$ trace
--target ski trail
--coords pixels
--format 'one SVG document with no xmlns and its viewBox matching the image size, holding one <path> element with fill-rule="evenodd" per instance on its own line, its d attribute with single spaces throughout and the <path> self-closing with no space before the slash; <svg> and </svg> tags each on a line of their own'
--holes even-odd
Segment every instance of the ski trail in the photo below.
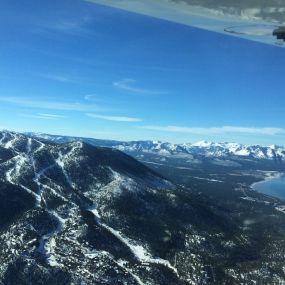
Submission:
<svg viewBox="0 0 285 285">
<path fill-rule="evenodd" d="M 35 153 L 40 152 L 45 146 L 45 144 L 35 139 L 32 139 L 39 144 L 41 145 L 33 152 Z"/>
<path fill-rule="evenodd" d="M 43 201 L 42 194 L 44 190 L 44 186 L 40 181 L 41 177 L 44 176 L 45 172 L 51 169 L 57 165 L 55 164 L 51 164 L 53 165 L 48 166 L 40 171 L 38 172 L 35 171 L 35 167 L 34 169 L 35 173 L 34 171 L 35 176 L 33 180 L 37 184 L 38 188 L 38 194 L 40 198 L 40 200 L 37 204 L 36 206 L 40 207 L 41 202 Z"/>
<path fill-rule="evenodd" d="M 56 190 L 49 186 L 41 183 L 42 187 L 49 190 L 53 193 L 53 195 L 61 199 L 65 202 L 69 202 L 69 200 L 67 199 L 62 195 L 56 192 Z"/>
<path fill-rule="evenodd" d="M 65 224 L 66 220 L 60 217 L 56 212 L 52 211 L 48 211 L 50 215 L 51 215 L 57 220 L 58 224 L 56 228 L 55 228 L 45 235 L 41 237 L 40 242 L 38 249 L 38 250 L 42 255 L 45 259 L 45 260 L 50 266 L 55 267 L 61 267 L 61 264 L 58 263 L 55 256 L 54 249 L 56 246 L 56 239 L 55 241 L 56 236 L 62 232 L 65 226 Z"/>
<path fill-rule="evenodd" d="M 15 185 L 15 184 L 12 179 L 12 173 L 14 169 L 12 168 L 6 172 L 6 180 L 10 183 L 14 185 Z"/>
<path fill-rule="evenodd" d="M 66 180 L 68 184 L 71 188 L 74 188 L 74 186 L 70 177 L 67 173 L 65 169 L 65 167 L 64 156 L 60 153 L 59 152 L 59 157 L 56 161 L 56 162 L 61 169 L 63 174 L 64 174 Z"/>
<path fill-rule="evenodd" d="M 118 231 L 106 225 L 101 223 L 100 225 L 102 226 L 110 232 L 115 236 L 123 243 L 127 246 L 138 260 L 143 263 L 147 263 L 163 265 L 163 266 L 168 268 L 175 273 L 176 276 L 179 277 L 177 269 L 171 265 L 169 261 L 160 258 L 152 257 L 151 255 L 143 246 L 135 244 L 136 243 L 128 238 L 124 237 L 123 237 L 121 233 Z"/>
<path fill-rule="evenodd" d="M 124 266 L 124 261 L 122 260 L 116 261 L 116 260 L 112 258 L 112 259 L 118 266 L 124 270 L 133 277 L 133 278 L 138 284 L 139 285 L 145 285 L 141 279 L 129 269 Z"/>
<path fill-rule="evenodd" d="M 62 153 L 60 152 L 58 153 L 59 157 L 56 160 L 56 162 L 61 169 L 69 186 L 73 189 L 75 185 L 74 184 L 72 181 L 72 180 L 65 169 L 65 164 L 69 157 L 72 156 L 73 152 L 77 149 L 83 146 L 81 142 L 77 142 L 72 148 L 66 155 L 62 155 Z"/>
<path fill-rule="evenodd" d="M 42 195 L 42 194 L 44 190 L 43 184 L 41 182 L 40 184 L 40 179 L 45 173 L 47 171 L 56 166 L 56 163 L 48 166 L 39 171 L 36 170 L 36 165 L 33 152 L 32 151 L 32 139 L 30 138 L 28 138 L 27 146 L 27 150 L 30 161 L 33 169 L 34 175 L 33 181 L 37 184 L 38 190 L 38 197 L 39 197 L 36 201 L 36 207 L 40 207 L 42 200 L 43 202 Z M 42 143 L 41 146 L 34 152 L 40 151 L 43 147 Z"/>
<path fill-rule="evenodd" d="M 32 139 L 30 138 L 28 138 L 27 145 L 27 153 L 30 154 L 32 149 L 32 145 L 31 147 L 32 143 Z"/>
<path fill-rule="evenodd" d="M 177 270 L 174 266 L 172 266 L 168 260 L 165 260 L 160 258 L 154 257 L 141 245 L 135 244 L 137 243 L 128 238 L 123 236 L 120 232 L 101 222 L 100 220 L 100 216 L 96 208 L 96 205 L 93 205 L 93 206 L 86 209 L 87 210 L 93 214 L 97 223 L 104 228 L 113 235 L 124 244 L 126 245 L 136 258 L 139 262 L 144 263 L 156 264 L 161 265 L 168 268 L 169 269 L 179 278 L 180 277 Z"/>
<path fill-rule="evenodd" d="M 40 203 L 41 199 L 40 195 L 34 192 L 27 187 L 21 184 L 18 185 L 25 190 L 30 194 L 36 198 L 36 204 Z"/>
<path fill-rule="evenodd" d="M 48 211 L 48 213 L 54 217 L 57 221 L 57 227 L 45 235 L 41 237 L 39 246 L 38 250 L 43 256 L 48 264 L 53 267 L 59 267 L 62 265 L 57 262 L 54 253 L 54 249 L 56 246 L 56 236 L 63 231 L 65 224 L 65 219 L 61 218 L 55 211 Z M 41 207 L 42 198 L 42 194 L 45 188 L 50 189 L 53 193 L 62 198 L 65 198 L 58 194 L 57 194 L 55 190 L 48 186 L 41 183 L 40 180 L 42 176 L 44 176 L 47 171 L 55 167 L 58 163 L 55 163 L 44 168 L 39 171 L 36 171 L 36 168 L 34 156 L 32 152 L 32 140 L 33 139 L 29 138 L 27 144 L 27 150 L 34 172 L 34 181 L 38 187 L 38 194 L 36 194 L 27 188 L 22 185 L 20 186 L 27 190 L 36 197 L 36 207 Z M 38 152 L 42 150 L 45 144 L 39 142 L 41 146 L 34 152 Z"/>
<path fill-rule="evenodd" d="M 19 154 L 17 156 L 13 157 L 10 161 L 14 163 L 12 167 L 6 172 L 6 180 L 12 184 L 14 184 L 16 183 L 12 180 L 15 178 L 19 177 L 20 175 L 20 171 L 22 167 L 27 161 L 27 157 L 23 155 Z"/>
<path fill-rule="evenodd" d="M 87 253 L 83 254 L 87 257 L 91 259 L 99 255 L 102 255 L 107 257 L 125 272 L 132 276 L 132 278 L 136 281 L 138 285 L 146 285 L 140 278 L 139 276 L 132 272 L 132 270 L 126 267 L 127 261 L 121 259 L 117 260 L 115 260 L 113 255 L 106 251 L 102 250 L 98 251 L 94 253 L 94 251 L 90 252 L 87 248 Z"/>
<path fill-rule="evenodd" d="M 20 169 L 21 166 L 17 165 L 17 162 L 13 167 L 6 172 L 6 179 L 10 184 L 14 185 L 19 186 L 26 191 L 26 192 L 35 197 L 36 201 L 36 203 L 37 205 L 40 201 L 40 195 L 37 194 L 27 187 L 21 184 L 18 184 L 13 181 L 13 172 L 19 173 Z M 16 156 L 14 159 L 17 158 Z"/>
</svg>

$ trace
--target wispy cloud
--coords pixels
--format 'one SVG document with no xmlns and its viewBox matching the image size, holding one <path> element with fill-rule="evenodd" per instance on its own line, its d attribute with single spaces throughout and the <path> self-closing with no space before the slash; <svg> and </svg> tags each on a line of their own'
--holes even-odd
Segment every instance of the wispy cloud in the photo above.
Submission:
<svg viewBox="0 0 285 285">
<path fill-rule="evenodd" d="M 68 19 L 60 20 L 56 21 L 52 23 L 50 21 L 47 25 L 48 28 L 56 30 L 68 32 L 73 31 L 84 31 L 85 28 L 92 22 L 92 18 L 86 16 L 76 19 L 72 19 L 66 20 Z"/>
<path fill-rule="evenodd" d="M 138 81 L 131 79 L 124 79 L 122 80 L 113 82 L 113 86 L 120 89 L 130 92 L 139 94 L 148 95 L 159 95 L 168 94 L 168 92 L 161 90 L 156 90 L 141 88 L 134 86 L 133 85 Z"/>
<path fill-rule="evenodd" d="M 57 120 L 60 118 L 49 116 L 47 116 L 39 114 L 19 114 L 20 117 L 30 118 L 35 119 L 50 120 Z"/>
<path fill-rule="evenodd" d="M 95 98 L 94 94 L 88 94 L 84 96 L 84 99 L 88 101 L 93 101 L 94 97 Z"/>
<path fill-rule="evenodd" d="M 62 115 L 55 114 L 43 113 L 39 113 L 36 115 L 42 116 L 48 118 L 60 119 L 67 118 L 66 116 Z"/>
<path fill-rule="evenodd" d="M 285 134 L 285 129 L 279 128 L 262 128 L 248 127 L 226 126 L 219 127 L 201 128 L 196 128 L 176 126 L 158 126 L 152 125 L 150 126 L 144 126 L 140 127 L 149 130 L 165 132 L 184 133 L 196 134 L 201 135 L 208 135 L 231 134 L 240 134 L 263 135 L 272 135 L 270 136 L 281 134 Z"/>
<path fill-rule="evenodd" d="M 90 86 L 97 84 L 92 76 L 84 76 L 76 74 L 72 74 L 64 72 L 54 72 L 50 73 L 40 72 L 31 73 L 31 75 L 32 75 L 45 80 L 54 81 L 61 83 L 81 84 L 87 85 L 85 84 L 92 85 Z"/>
<path fill-rule="evenodd" d="M 138 118 L 123 116 L 112 116 L 100 115 L 92 113 L 87 113 L 86 115 L 89 117 L 93 118 L 97 118 L 99 119 L 111 121 L 124 122 L 139 122 L 143 121 L 142 119 Z"/>
<path fill-rule="evenodd" d="M 40 73 L 36 75 L 38 76 L 45 79 L 61 82 L 73 82 L 74 80 L 69 77 L 69 76 L 57 74 L 48 74 Z"/>
<path fill-rule="evenodd" d="M 84 102 L 85 100 L 87 104 L 98 104 L 106 106 L 111 106 L 112 101 L 111 103 L 107 96 L 103 96 L 99 94 L 89 93 L 91 94 L 88 94 L 82 95 L 82 99 L 84 99 Z M 111 109 L 114 111 L 115 111 L 115 107 Z M 111 111 L 110 108 L 109 111 Z"/>
<path fill-rule="evenodd" d="M 44 110 L 44 109 L 49 110 L 54 110 L 73 111 L 86 112 L 102 110 L 98 105 L 90 104 L 84 104 L 76 102 L 71 103 L 67 102 L 61 102 L 53 100 L 39 100 L 27 98 L 20 97 L 16 97 L 0 96 L 0 102 L 2 102 L 16 105 L 24 107 L 39 109 Z"/>
<path fill-rule="evenodd" d="M 82 17 L 75 17 L 77 18 L 70 16 L 66 15 L 64 16 L 59 18 L 57 17 L 39 21 L 37 21 L 37 26 L 41 31 L 43 30 L 63 33 L 80 35 L 84 34 L 90 34 L 91 35 L 95 33 L 90 29 L 90 25 L 94 22 L 94 18 L 91 16 L 86 15 Z"/>
<path fill-rule="evenodd" d="M 84 100 L 91 102 L 107 102 L 104 100 L 96 94 L 87 94 L 85 95 L 84 96 Z"/>
</svg>

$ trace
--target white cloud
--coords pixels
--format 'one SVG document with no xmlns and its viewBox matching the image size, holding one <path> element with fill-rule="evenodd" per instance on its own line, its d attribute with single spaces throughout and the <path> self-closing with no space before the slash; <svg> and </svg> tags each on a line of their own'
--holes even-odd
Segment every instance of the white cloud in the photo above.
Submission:
<svg viewBox="0 0 285 285">
<path fill-rule="evenodd" d="M 51 117 L 43 116 L 36 114 L 19 114 L 19 116 L 27 118 L 37 119 L 50 120 L 57 120 L 57 118 Z"/>
<path fill-rule="evenodd" d="M 59 119 L 66 118 L 66 116 L 55 114 L 43 113 L 39 113 L 36 115 L 49 118 Z"/>
<path fill-rule="evenodd" d="M 88 112 L 90 111 L 103 110 L 96 105 L 90 104 L 85 104 L 74 102 L 75 103 L 60 102 L 52 100 L 39 100 L 20 97 L 10 97 L 0 96 L 0 102 L 8 103 L 25 107 L 39 109 L 61 110 L 70 111 Z"/>
<path fill-rule="evenodd" d="M 19 114 L 19 116 L 29 118 L 39 119 L 48 120 L 57 120 L 67 118 L 66 116 L 56 114 L 42 113 L 38 113 L 36 114 Z"/>
<path fill-rule="evenodd" d="M 111 121 L 124 122 L 141 122 L 142 120 L 143 119 L 130 117 L 124 116 L 108 116 L 95 114 L 91 113 L 87 113 L 86 115 L 90 117 L 95 118 Z"/>
<path fill-rule="evenodd" d="M 188 133 L 202 135 L 208 135 L 231 134 L 229 133 L 236 134 L 242 134 L 263 135 L 272 135 L 285 134 L 285 129 L 279 128 L 262 128 L 246 127 L 226 126 L 218 127 L 202 128 L 174 126 L 157 126 L 151 125 L 153 126 L 142 126 L 142 128 L 150 130 L 166 132 Z"/>
<path fill-rule="evenodd" d="M 132 86 L 136 81 L 132 79 L 124 79 L 122 80 L 113 82 L 113 86 L 120 89 L 128 91 L 134 93 L 146 95 L 159 95 L 166 94 L 169 93 L 164 91 L 158 90 L 154 90 L 142 88 L 140 88 Z"/>
</svg>

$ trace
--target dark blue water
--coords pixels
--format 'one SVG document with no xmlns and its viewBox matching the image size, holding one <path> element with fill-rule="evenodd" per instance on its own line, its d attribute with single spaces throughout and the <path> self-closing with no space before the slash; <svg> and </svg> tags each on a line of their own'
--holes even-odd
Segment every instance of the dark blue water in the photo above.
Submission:
<svg viewBox="0 0 285 285">
<path fill-rule="evenodd" d="M 254 190 L 259 192 L 265 194 L 275 197 L 285 200 L 285 176 L 280 176 L 282 177 L 278 177 L 268 180 L 257 183 L 256 183 L 252 186 Z"/>
</svg>

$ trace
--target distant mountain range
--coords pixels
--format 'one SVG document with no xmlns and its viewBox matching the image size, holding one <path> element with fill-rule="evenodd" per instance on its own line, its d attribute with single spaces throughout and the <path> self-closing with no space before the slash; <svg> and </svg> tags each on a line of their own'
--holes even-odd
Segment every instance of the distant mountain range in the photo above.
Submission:
<svg viewBox="0 0 285 285">
<path fill-rule="evenodd" d="M 280 146 L 273 145 L 269 146 L 253 145 L 246 145 L 235 143 L 218 143 L 203 141 L 193 143 L 175 144 L 166 142 L 154 141 L 133 141 L 127 142 L 107 140 L 102 140 L 89 138 L 62 136 L 51 135 L 39 133 L 27 133 L 27 135 L 57 143 L 64 143 L 74 141 L 82 141 L 97 146 L 103 146 L 115 148 L 127 153 L 146 153 L 157 154 L 163 156 L 192 155 L 198 155 L 208 157 L 215 157 L 219 158 L 236 157 L 256 159 L 277 160 L 283 160 L 285 157 L 285 148 Z"/>
</svg>

